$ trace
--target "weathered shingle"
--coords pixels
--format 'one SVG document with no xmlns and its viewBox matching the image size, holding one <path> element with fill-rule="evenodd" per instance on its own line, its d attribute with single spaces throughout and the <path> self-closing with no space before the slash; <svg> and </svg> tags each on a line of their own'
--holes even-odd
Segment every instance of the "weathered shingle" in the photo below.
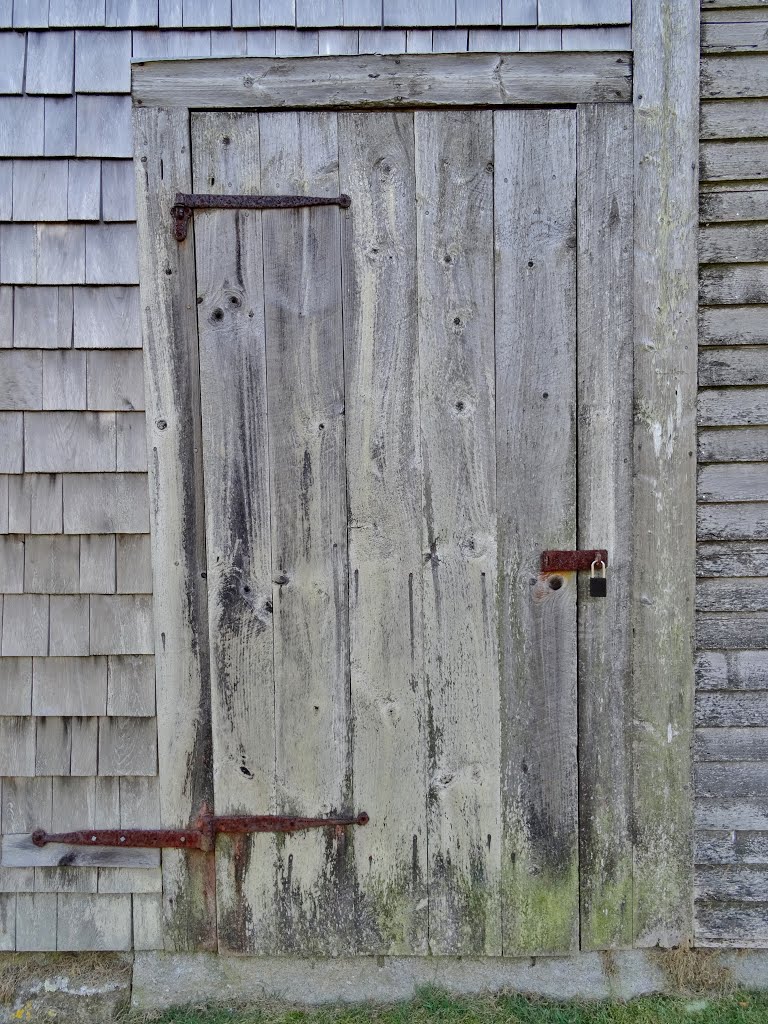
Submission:
<svg viewBox="0 0 768 1024">
<path fill-rule="evenodd" d="M 157 756 L 157 736 L 156 723 L 153 718 L 133 718 L 107 717 L 99 721 L 99 775 L 127 776 L 134 775 L 150 776 L 156 774 Z"/>
<path fill-rule="evenodd" d="M 259 14 L 259 0 L 231 0 L 232 4 L 232 23 L 233 27 L 251 28 L 260 25 Z"/>
<path fill-rule="evenodd" d="M 247 31 L 247 54 L 250 56 L 275 56 L 275 39 L 276 33 L 274 29 L 262 29 L 262 30 Z"/>
<path fill-rule="evenodd" d="M 50 716 L 36 719 L 36 743 L 35 774 L 42 776 L 70 775 L 72 740 L 72 727 L 70 718 Z"/>
<path fill-rule="evenodd" d="M 138 284 L 137 228 L 135 224 L 99 224 L 86 225 L 86 277 L 88 284 Z"/>
<path fill-rule="evenodd" d="M 6 285 L 0 285 L 0 348 L 7 348 L 12 346 L 13 330 L 13 288 Z"/>
<path fill-rule="evenodd" d="M 35 283 L 37 275 L 37 230 L 34 224 L 0 224 L 0 278 L 6 283 Z"/>
<path fill-rule="evenodd" d="M 159 0 L 159 22 L 160 27 L 180 27 L 182 24 L 182 0 Z"/>
<path fill-rule="evenodd" d="M 543 26 L 630 24 L 631 20 L 631 0 L 570 0 L 565 4 L 560 0 L 538 0 L 538 23 Z"/>
<path fill-rule="evenodd" d="M 116 430 L 115 413 L 66 411 L 62 412 L 29 412 L 25 414 L 24 439 L 25 469 L 30 472 L 80 472 L 113 471 L 116 467 Z"/>
<path fill-rule="evenodd" d="M 84 410 L 86 406 L 86 353 L 81 351 L 65 350 L 53 350 L 44 352 L 42 358 L 43 396 L 42 407 L 47 410 Z"/>
<path fill-rule="evenodd" d="M 70 594 L 79 592 L 79 537 L 59 535 L 30 536 L 26 538 L 24 561 L 24 590 L 28 593 Z"/>
<path fill-rule="evenodd" d="M 456 0 L 456 23 L 462 25 L 501 25 L 501 0 Z"/>
<path fill-rule="evenodd" d="M 628 50 L 632 49 L 631 38 L 631 26 L 617 26 L 615 27 L 563 28 L 562 33 L 562 49 L 569 50 L 597 51 L 602 50 Z"/>
<path fill-rule="evenodd" d="M 44 155 L 49 156 L 70 156 L 76 154 L 76 124 L 77 102 L 75 96 L 65 98 L 45 97 L 44 104 L 45 119 L 44 136 Z"/>
<path fill-rule="evenodd" d="M 136 217 L 135 188 L 133 162 L 129 160 L 103 160 L 102 165 L 102 216 L 104 221 L 134 221 Z"/>
<path fill-rule="evenodd" d="M 54 715 L 69 716 L 97 716 L 106 714 L 107 682 L 107 659 L 102 657 L 53 658 L 34 658 L 33 667 L 32 714 L 43 716 Z"/>
<path fill-rule="evenodd" d="M 69 27 L 90 26 L 99 27 L 105 25 L 105 0 L 51 0 L 49 15 L 49 23 L 51 27 Z"/>
<path fill-rule="evenodd" d="M 13 27 L 18 28 L 46 28 L 49 23 L 49 0 L 13 0 Z"/>
<path fill-rule="evenodd" d="M 39 97 L 17 96 L 0 97 L 0 156 L 35 156 L 43 154 L 44 132 L 44 100 Z"/>
<path fill-rule="evenodd" d="M 510 26 L 535 26 L 538 20 L 537 5 L 537 0 L 502 0 L 502 24 Z"/>
<path fill-rule="evenodd" d="M 85 595 L 53 595 L 50 599 L 50 640 L 48 653 L 52 656 L 86 656 L 90 653 L 89 636 L 89 597 Z"/>
<path fill-rule="evenodd" d="M 0 593 L 22 593 L 24 589 L 24 551 L 25 545 L 24 538 L 14 535 L 0 537 Z M 128 567 L 129 577 L 132 569 Z"/>
<path fill-rule="evenodd" d="M 71 347 L 73 334 L 73 296 L 71 287 L 30 287 L 15 289 L 14 300 L 15 313 L 13 342 L 15 348 L 35 348 L 50 349 Z"/>
<path fill-rule="evenodd" d="M 130 157 L 132 153 L 132 142 L 130 112 L 131 108 L 130 96 L 108 95 L 78 95 L 77 100 L 77 156 L 110 157 Z"/>
<path fill-rule="evenodd" d="M 69 220 L 90 220 L 95 221 L 99 219 L 101 210 L 101 163 L 97 160 L 82 159 L 68 161 L 67 216 Z"/>
<path fill-rule="evenodd" d="M 259 15 L 259 24 L 263 27 L 295 27 L 295 11 L 294 0 L 260 0 Z"/>
<path fill-rule="evenodd" d="M 5 159 L 0 161 L 0 221 L 7 221 L 12 219 L 12 190 L 13 168 L 13 161 Z"/>
<path fill-rule="evenodd" d="M 161 59 L 167 57 L 183 57 L 210 56 L 211 42 L 210 31 L 137 31 L 133 33 L 133 59 Z M 129 154 L 114 154 L 118 155 L 131 155 Z"/>
<path fill-rule="evenodd" d="M 60 95 L 70 95 L 73 90 L 74 60 L 74 31 L 69 31 L 29 32 L 27 47 L 26 93 L 31 94 Z"/>
<path fill-rule="evenodd" d="M 319 45 L 318 32 L 314 30 L 286 30 L 276 29 L 276 56 L 314 56 L 318 54 Z"/>
<path fill-rule="evenodd" d="M 87 397 L 88 408 L 95 410 L 140 411 L 144 409 L 145 400 L 143 366 L 143 357 L 141 351 L 122 351 L 94 350 L 87 353 L 88 376 Z"/>
<path fill-rule="evenodd" d="M 26 475 L 6 477 L 8 484 L 8 531 L 12 533 L 22 533 L 45 534 L 62 532 L 62 477 L 56 474 Z"/>
<path fill-rule="evenodd" d="M 296 16 L 296 27 L 301 28 L 334 27 L 343 25 L 343 7 L 342 0 L 296 0 L 295 12 Z"/>
<path fill-rule="evenodd" d="M 76 34 L 75 53 L 75 90 L 79 93 L 130 93 L 130 63 L 132 51 L 131 32 L 118 30 L 102 31 L 78 30 Z"/>
<path fill-rule="evenodd" d="M 3 603 L 2 656 L 48 655 L 49 608 L 49 598 L 45 595 L 23 595 L 4 595 Z"/>
<path fill-rule="evenodd" d="M 0 350 L 0 410 L 33 410 L 42 408 L 42 353 L 38 351 L 24 351 Z"/>
<path fill-rule="evenodd" d="M 243 56 L 247 54 L 247 31 L 230 29 L 228 30 L 211 30 L 210 39 L 211 57 Z"/>
<path fill-rule="evenodd" d="M 37 228 L 39 249 L 36 282 L 40 284 L 78 284 L 85 283 L 86 262 L 85 241 L 85 229 L 84 225 L 68 224 L 39 224 Z"/>
<path fill-rule="evenodd" d="M 354 29 L 321 29 L 318 33 L 318 51 L 320 55 L 347 54 L 357 54 L 359 49 L 358 42 L 358 31 Z"/>
<path fill-rule="evenodd" d="M 95 534 L 80 537 L 80 589 L 82 593 L 97 594 L 113 594 L 116 588 L 116 569 L 115 536 L 111 534 Z"/>
<path fill-rule="evenodd" d="M 0 717 L 0 776 L 9 776 L 22 777 L 35 775 L 35 719 L 30 717 L 9 717 Z"/>
<path fill-rule="evenodd" d="M 31 710 L 32 680 L 32 657 L 1 657 L 0 662 L 0 715 L 29 715 Z"/>
<path fill-rule="evenodd" d="M 455 24 L 455 0 L 422 0 L 418 3 L 413 3 L 413 0 L 383 0 L 383 26 L 401 27 L 410 26 L 426 26 L 435 27 L 451 25 Z"/>
<path fill-rule="evenodd" d="M 23 93 L 25 54 L 26 42 L 24 33 L 10 31 L 0 32 L 0 94 L 19 94 Z"/>
<path fill-rule="evenodd" d="M 231 25 L 231 0 L 182 0 L 182 19 L 184 27 L 219 27 Z"/>
<path fill-rule="evenodd" d="M 13 220 L 18 221 L 67 221 L 67 196 L 68 164 L 66 159 L 52 160 L 13 160 Z"/>
<path fill-rule="evenodd" d="M 139 655 L 121 656 L 109 656 L 107 712 L 110 716 L 148 716 L 155 714 L 155 666 L 154 657 L 149 655 Z"/>
<path fill-rule="evenodd" d="M 521 29 L 519 34 L 520 40 L 519 47 L 522 52 L 556 51 L 562 49 L 562 34 L 560 28 L 540 29 Z"/>
<path fill-rule="evenodd" d="M 343 17 L 345 26 L 356 27 L 379 27 L 382 22 L 382 7 L 381 0 L 343 0 Z"/>
<path fill-rule="evenodd" d="M 128 413 L 116 413 L 116 470 L 124 472 L 144 472 L 147 468 L 146 430 L 146 418 L 144 412 L 130 412 Z"/>
<path fill-rule="evenodd" d="M 147 533 L 149 528 L 147 478 L 145 474 L 129 473 L 99 474 L 95 473 L 66 475 L 63 480 L 64 533 Z"/>
<path fill-rule="evenodd" d="M 445 53 L 466 52 L 468 45 L 468 29 L 435 29 L 433 33 L 433 44 L 432 48 L 434 53 Z"/>
<path fill-rule="evenodd" d="M 158 0 L 106 0 L 106 27 L 119 27 L 150 26 L 158 24 Z"/>
<path fill-rule="evenodd" d="M 144 595 L 92 595 L 91 600 L 91 631 L 90 645 L 92 654 L 151 654 L 154 650 L 154 639 L 151 597 Z"/>
<path fill-rule="evenodd" d="M 359 33 L 359 50 L 360 54 L 373 53 L 383 54 L 392 53 L 405 53 L 405 31 L 396 29 L 384 30 L 367 30 L 361 29 Z"/>
<path fill-rule="evenodd" d="M 0 412 L 0 473 L 21 473 L 24 467 L 23 462 L 23 413 L 12 411 Z"/>
<path fill-rule="evenodd" d="M 76 288 L 74 298 L 74 345 L 79 348 L 141 348 L 141 337 L 139 323 L 139 291 L 134 287 Z"/>
<path fill-rule="evenodd" d="M 117 539 L 116 559 L 117 575 L 117 594 L 152 594 L 152 575 L 150 535 L 119 535 Z"/>
</svg>

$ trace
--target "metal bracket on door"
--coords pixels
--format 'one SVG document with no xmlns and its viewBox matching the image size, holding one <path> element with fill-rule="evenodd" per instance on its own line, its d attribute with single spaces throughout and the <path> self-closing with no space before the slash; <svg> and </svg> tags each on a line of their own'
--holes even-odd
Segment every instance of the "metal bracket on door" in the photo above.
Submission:
<svg viewBox="0 0 768 1024">
<path fill-rule="evenodd" d="M 218 834 L 290 833 L 317 828 L 332 828 L 341 829 L 355 825 L 363 826 L 369 822 L 369 815 L 363 811 L 355 817 L 306 818 L 293 816 L 262 815 L 254 816 L 215 816 L 203 810 L 192 829 L 134 829 L 122 830 L 112 829 L 49 833 L 41 829 L 32 832 L 32 842 L 40 848 L 50 843 L 59 843 L 68 845 L 145 848 L 171 848 L 210 851 L 215 847 L 215 839 Z"/>
<path fill-rule="evenodd" d="M 346 193 L 333 197 L 321 197 L 294 195 L 226 195 L 177 193 L 171 211 L 174 229 L 174 235 L 177 241 L 186 240 L 189 221 L 195 209 L 279 209 L 336 205 L 343 209 L 349 208 L 352 200 Z"/>
<path fill-rule="evenodd" d="M 593 563 L 602 561 L 604 568 L 608 563 L 608 552 L 604 549 L 595 549 L 591 550 L 544 550 L 541 555 L 541 572 L 561 572 L 590 570 Z"/>
</svg>

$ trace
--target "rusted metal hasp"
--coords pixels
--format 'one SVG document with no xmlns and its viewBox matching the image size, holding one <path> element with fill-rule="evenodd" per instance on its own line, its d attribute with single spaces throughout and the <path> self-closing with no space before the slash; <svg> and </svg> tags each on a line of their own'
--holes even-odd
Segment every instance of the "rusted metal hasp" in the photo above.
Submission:
<svg viewBox="0 0 768 1024">
<path fill-rule="evenodd" d="M 177 241 L 183 241 L 187 236 L 188 224 L 194 209 L 279 209 L 335 205 L 345 209 L 351 205 L 351 198 L 345 194 L 332 197 L 321 197 L 294 195 L 235 195 L 191 194 L 177 193 L 171 211 L 174 227 L 174 235 Z"/>
<path fill-rule="evenodd" d="M 608 561 L 608 552 L 604 549 L 592 549 L 590 550 L 544 550 L 541 555 L 541 572 L 548 572 L 589 571 L 594 561 L 602 562 L 605 567 Z"/>
<path fill-rule="evenodd" d="M 121 830 L 111 829 L 49 833 L 40 829 L 32 833 L 32 842 L 41 848 L 49 843 L 83 846 L 170 848 L 210 851 L 214 848 L 216 835 L 224 833 L 231 834 L 268 833 L 290 833 L 316 828 L 343 828 L 354 825 L 366 825 L 369 820 L 368 813 L 362 812 L 353 818 L 343 817 L 313 818 L 269 815 L 245 816 L 215 816 L 205 813 L 201 814 L 193 829 L 133 829 Z"/>
</svg>

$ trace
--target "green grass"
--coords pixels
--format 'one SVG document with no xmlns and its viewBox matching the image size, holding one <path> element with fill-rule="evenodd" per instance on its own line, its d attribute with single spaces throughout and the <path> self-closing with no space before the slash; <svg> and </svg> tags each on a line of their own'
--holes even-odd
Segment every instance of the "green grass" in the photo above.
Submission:
<svg viewBox="0 0 768 1024">
<path fill-rule="evenodd" d="M 626 1003 L 556 1003 L 508 995 L 479 998 L 456 998 L 439 991 L 424 990 L 411 1002 L 385 1007 L 361 1006 L 303 1009 L 280 1007 L 268 1005 L 246 1009 L 181 1009 L 155 1015 L 127 1018 L 131 1022 L 152 1022 L 156 1024 L 768 1024 L 768 994 L 734 994 L 719 998 L 696 997 L 675 999 L 658 997 L 639 999 Z"/>
</svg>

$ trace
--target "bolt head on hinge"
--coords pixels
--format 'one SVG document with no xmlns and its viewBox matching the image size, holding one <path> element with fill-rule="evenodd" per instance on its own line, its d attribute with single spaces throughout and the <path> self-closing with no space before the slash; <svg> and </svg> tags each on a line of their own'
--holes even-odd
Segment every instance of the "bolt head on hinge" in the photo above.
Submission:
<svg viewBox="0 0 768 1024">
<path fill-rule="evenodd" d="M 177 204 L 172 207 L 171 212 L 173 218 L 174 230 L 174 235 L 177 241 L 182 241 L 186 239 L 187 235 L 189 221 L 192 215 L 192 209 L 188 206 Z"/>
</svg>

